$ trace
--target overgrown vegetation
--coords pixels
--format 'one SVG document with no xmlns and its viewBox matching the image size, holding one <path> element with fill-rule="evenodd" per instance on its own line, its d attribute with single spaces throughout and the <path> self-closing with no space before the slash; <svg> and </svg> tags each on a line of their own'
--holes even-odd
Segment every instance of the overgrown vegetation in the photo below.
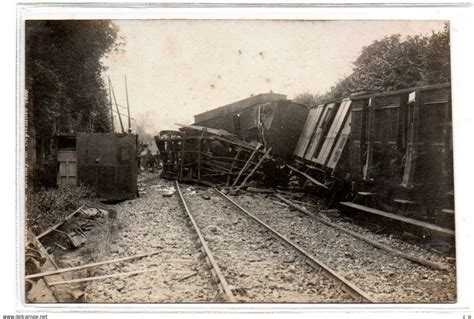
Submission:
<svg viewBox="0 0 474 319">
<path fill-rule="evenodd" d="M 48 154 L 48 143 L 53 134 L 60 132 L 110 132 L 110 118 L 107 97 L 107 88 L 102 77 L 102 73 L 105 69 L 101 61 L 106 55 L 120 46 L 117 27 L 111 22 L 106 20 L 65 20 L 28 20 L 26 24 L 26 71 L 26 89 L 28 93 L 28 117 L 32 125 L 29 135 L 37 138 L 36 147 Z"/>
<path fill-rule="evenodd" d="M 33 233 L 38 234 L 42 232 L 59 221 L 64 219 L 68 215 L 78 208 L 85 200 L 94 196 L 93 190 L 85 186 L 69 186 L 58 189 L 53 188 L 47 189 L 43 189 L 37 192 L 29 194 L 29 198 L 34 205 L 32 205 L 27 209 L 26 224 L 29 230 L 33 231 Z"/>
<path fill-rule="evenodd" d="M 348 96 L 352 93 L 360 91 L 377 92 L 402 89 L 412 87 L 449 82 L 451 77 L 450 68 L 450 52 L 449 25 L 445 24 L 444 30 L 438 32 L 434 32 L 429 36 L 409 36 L 404 39 L 399 35 L 388 36 L 363 48 L 359 57 L 353 62 L 354 68 L 351 74 L 334 85 L 329 91 L 322 95 L 318 94 L 304 93 L 297 96 L 294 101 L 310 106 L 314 106 L 323 102 Z"/>
</svg>

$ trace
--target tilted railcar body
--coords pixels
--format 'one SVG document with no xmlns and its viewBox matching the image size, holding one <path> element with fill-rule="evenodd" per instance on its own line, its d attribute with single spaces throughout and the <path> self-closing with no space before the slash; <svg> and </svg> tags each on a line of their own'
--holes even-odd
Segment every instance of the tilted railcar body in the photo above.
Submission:
<svg viewBox="0 0 474 319">
<path fill-rule="evenodd" d="M 311 109 L 294 153 L 299 166 L 306 168 L 306 172 L 322 179 L 324 183 L 345 183 L 349 185 L 354 195 L 360 194 L 371 195 L 373 205 L 381 204 L 385 210 L 406 210 L 406 206 L 412 205 L 409 210 L 425 210 L 421 217 L 436 223 L 440 211 L 453 212 L 454 201 L 453 194 L 453 163 L 450 84 L 443 84 L 368 95 L 352 96 L 346 99 L 325 104 Z"/>
<path fill-rule="evenodd" d="M 304 123 L 307 117 L 309 111 L 307 107 L 287 100 L 285 95 L 270 93 L 266 94 L 262 94 L 227 105 L 195 116 L 195 125 L 217 129 L 223 129 L 243 139 L 248 142 L 253 141 L 259 142 L 267 147 L 271 147 L 273 154 L 278 155 L 284 158 L 290 158 L 297 143 Z"/>
<path fill-rule="evenodd" d="M 349 136 L 350 130 L 351 112 L 350 114 L 351 102 L 350 98 L 338 101 L 320 105 L 310 110 L 309 115 L 305 124 L 296 148 L 293 154 L 302 161 L 326 171 L 333 171 L 339 163 Z"/>
</svg>

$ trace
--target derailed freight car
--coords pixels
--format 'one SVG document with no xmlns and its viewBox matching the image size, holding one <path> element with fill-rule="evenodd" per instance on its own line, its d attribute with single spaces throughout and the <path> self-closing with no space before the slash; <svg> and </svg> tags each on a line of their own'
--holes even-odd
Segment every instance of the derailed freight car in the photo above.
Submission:
<svg viewBox="0 0 474 319">
<path fill-rule="evenodd" d="M 137 135 L 116 133 L 76 133 L 74 134 L 62 134 L 57 136 L 57 160 L 58 164 L 57 175 L 57 182 L 58 186 L 86 184 L 91 187 L 100 200 L 121 200 L 137 198 L 137 148 L 138 140 Z"/>
<path fill-rule="evenodd" d="M 291 158 L 293 149 L 294 149 L 300 135 L 309 110 L 306 106 L 298 104 L 286 99 L 286 95 L 271 93 L 261 94 L 230 104 L 196 115 L 194 125 L 216 129 L 223 129 L 237 136 L 247 142 L 258 142 L 262 144 L 267 148 L 272 148 L 272 154 L 277 155 L 285 159 Z"/>
<path fill-rule="evenodd" d="M 363 210 L 375 209 L 370 213 L 388 212 L 413 217 L 452 228 L 454 218 L 453 162 L 450 83 L 375 94 L 354 96 L 334 102 L 323 104 L 311 109 L 303 131 L 294 152 L 298 168 L 322 182 L 331 189 L 328 196 L 334 200 L 338 199 L 346 206 Z"/>
</svg>

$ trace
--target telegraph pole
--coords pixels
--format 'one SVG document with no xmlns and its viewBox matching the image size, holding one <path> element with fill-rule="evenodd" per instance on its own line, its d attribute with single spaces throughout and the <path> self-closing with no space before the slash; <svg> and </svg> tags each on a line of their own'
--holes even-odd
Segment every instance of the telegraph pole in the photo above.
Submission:
<svg viewBox="0 0 474 319">
<path fill-rule="evenodd" d="M 111 124 L 112 133 L 114 133 L 114 121 L 113 112 L 112 101 L 111 84 L 110 77 L 108 77 L 108 81 L 109 95 L 109 104 L 110 108 Z"/>
<path fill-rule="evenodd" d="M 126 75 L 124 76 L 125 84 L 126 98 L 128 114 L 128 133 L 131 133 L 131 124 L 130 111 L 129 100 L 128 93 L 127 80 Z"/>
<path fill-rule="evenodd" d="M 120 111 L 119 111 L 113 86 L 110 80 L 109 78 L 109 84 L 110 82 L 112 94 L 116 108 L 117 116 L 118 114 L 119 122 L 121 127 L 122 133 L 125 133 L 124 126 L 123 128 L 123 123 L 121 118 Z"/>
</svg>

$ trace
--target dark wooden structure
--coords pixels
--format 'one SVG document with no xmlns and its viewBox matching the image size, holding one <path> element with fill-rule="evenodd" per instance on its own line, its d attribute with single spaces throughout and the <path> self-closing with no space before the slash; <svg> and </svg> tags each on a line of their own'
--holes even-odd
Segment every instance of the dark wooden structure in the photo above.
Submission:
<svg viewBox="0 0 474 319">
<path fill-rule="evenodd" d="M 418 218 L 425 221 L 445 225 L 454 223 L 446 221 L 445 211 L 454 211 L 453 181 L 453 162 L 451 108 L 451 88 L 449 83 L 381 93 L 354 96 L 320 105 L 310 110 L 300 138 L 294 151 L 296 167 L 327 186 L 331 191 L 328 197 L 334 199 L 334 194 L 342 189 L 349 190 L 344 193 L 346 207 L 348 194 L 353 196 L 352 201 L 360 205 L 367 205 L 367 211 L 377 209 Z"/>
<path fill-rule="evenodd" d="M 288 101 L 285 95 L 272 93 L 261 94 L 227 105 L 196 115 L 195 116 L 195 125 L 205 127 L 225 130 L 233 134 L 247 142 L 258 142 L 262 144 L 267 148 L 272 148 L 272 153 L 283 158 L 287 159 L 291 158 L 293 150 L 297 142 L 308 113 L 308 107 Z"/>
<path fill-rule="evenodd" d="M 94 190 L 97 197 L 103 200 L 120 200 L 136 198 L 137 194 L 137 135 L 130 134 L 110 133 L 79 133 L 75 134 L 61 135 L 57 137 L 58 186 L 83 184 L 91 186 Z"/>
<path fill-rule="evenodd" d="M 262 181 L 264 177 L 263 162 L 272 160 L 269 155 L 270 149 L 265 150 L 260 143 L 248 143 L 225 131 L 195 126 L 184 126 L 178 131 L 163 131 L 154 138 L 161 156 L 163 169 L 160 177 L 187 182 L 194 182 L 210 186 L 226 186 L 238 189 L 251 180 Z"/>
</svg>

